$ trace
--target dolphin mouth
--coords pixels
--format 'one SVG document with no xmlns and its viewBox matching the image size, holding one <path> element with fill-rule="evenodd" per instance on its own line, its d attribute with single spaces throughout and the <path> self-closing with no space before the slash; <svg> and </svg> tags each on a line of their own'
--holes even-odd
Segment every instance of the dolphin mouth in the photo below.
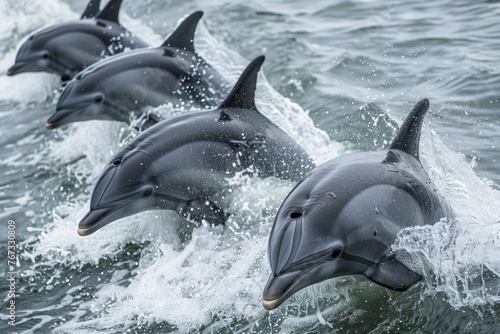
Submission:
<svg viewBox="0 0 500 334">
<path fill-rule="evenodd" d="M 47 121 L 45 125 L 46 128 L 49 129 L 54 129 L 58 128 L 58 125 L 54 123 L 52 123 L 48 121 Z"/>
<path fill-rule="evenodd" d="M 105 219 L 108 217 L 114 212 L 123 206 L 118 207 L 114 207 L 90 210 L 82 219 L 79 223 L 78 228 L 78 234 L 81 236 L 87 236 L 95 232 L 106 225 L 114 220 Z"/>
<path fill-rule="evenodd" d="M 28 67 L 31 64 L 28 62 L 18 62 L 20 63 L 16 63 L 7 70 L 6 75 L 9 76 L 13 76 L 17 74 L 25 72 L 24 69 Z"/>
<path fill-rule="evenodd" d="M 272 310 L 278 307 L 291 296 L 303 288 L 314 283 L 308 283 L 308 279 L 315 276 L 316 271 L 322 264 L 316 264 L 310 268 L 303 270 L 286 273 L 277 277 L 271 275 L 264 289 L 263 296 L 263 307 L 267 310 Z M 315 283 L 320 282 L 315 280 Z"/>
<path fill-rule="evenodd" d="M 76 120 L 72 121 L 70 117 L 82 111 L 87 108 L 87 105 L 79 107 L 62 109 L 57 110 L 52 116 L 51 115 L 44 126 L 48 129 L 55 129 L 63 125 L 69 124 L 70 123 L 78 121 Z"/>
</svg>

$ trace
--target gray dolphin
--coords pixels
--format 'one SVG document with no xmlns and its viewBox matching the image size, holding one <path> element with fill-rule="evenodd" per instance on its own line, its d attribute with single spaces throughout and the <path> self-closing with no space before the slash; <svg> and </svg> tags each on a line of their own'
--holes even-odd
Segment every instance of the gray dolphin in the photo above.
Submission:
<svg viewBox="0 0 500 334">
<path fill-rule="evenodd" d="M 391 289 L 403 291 L 422 278 L 393 257 L 391 247 L 398 232 L 407 227 L 435 223 L 444 217 L 453 218 L 453 211 L 437 191 L 419 160 L 419 139 L 424 116 L 429 106 L 428 100 L 424 99 L 417 104 L 407 118 L 387 151 L 354 153 L 333 159 L 316 168 L 290 192 L 277 213 L 268 244 L 268 257 L 272 272 L 263 293 L 263 304 L 266 309 L 274 309 L 300 289 L 327 279 L 344 275 L 361 274 L 378 284 Z"/>
<path fill-rule="evenodd" d="M 122 0 L 110 0 L 104 8 L 98 12 L 99 2 L 94 0 L 89 2 L 80 20 L 65 22 L 48 27 L 34 33 L 26 40 L 17 53 L 15 63 L 6 73 L 10 76 L 25 72 L 46 72 L 58 74 L 64 80 L 71 79 L 84 68 L 98 61 L 104 57 L 123 52 L 126 49 L 144 48 L 148 46 L 145 42 L 133 35 L 120 25 L 118 18 Z"/>
<path fill-rule="evenodd" d="M 210 200 L 211 196 L 228 186 L 227 180 L 237 172 L 252 169 L 261 177 L 275 176 L 279 178 L 297 181 L 303 178 L 306 172 L 315 166 L 307 154 L 295 141 L 259 112 L 254 103 L 257 75 L 265 57 L 261 56 L 250 63 L 219 108 L 179 115 L 163 121 L 144 131 L 112 156 L 97 182 L 92 194 L 89 211 L 79 224 L 78 233 L 83 236 L 88 235 L 115 220 L 146 210 L 174 210 L 184 217 L 197 222 L 205 221 L 212 224 L 220 224 L 227 220 L 223 210 Z"/>
<path fill-rule="evenodd" d="M 60 97 L 56 107 L 56 112 L 47 120 L 46 127 L 52 129 L 68 123 L 97 119 L 128 122 L 133 111 L 136 115 L 142 115 L 143 108 L 149 106 L 155 107 L 170 101 L 175 103 L 181 101 L 185 102 L 192 101 L 195 105 L 205 108 L 216 107 L 229 92 L 229 86 L 220 74 L 204 61 L 194 50 L 193 40 L 196 27 L 203 14 L 200 10 L 187 17 L 160 47 L 135 50 L 108 58 L 84 70 L 68 83 Z M 159 121 L 160 117 L 154 114 L 148 114 L 142 130 Z"/>
</svg>

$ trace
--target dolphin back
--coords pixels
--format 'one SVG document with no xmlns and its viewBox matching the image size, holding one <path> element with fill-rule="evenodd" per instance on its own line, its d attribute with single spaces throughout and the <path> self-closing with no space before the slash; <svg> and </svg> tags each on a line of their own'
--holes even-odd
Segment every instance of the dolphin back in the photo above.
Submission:
<svg viewBox="0 0 500 334">
<path fill-rule="evenodd" d="M 243 149 L 241 155 L 247 166 L 254 165 L 260 177 L 274 176 L 283 179 L 298 181 L 302 180 L 307 172 L 316 166 L 314 162 L 300 145 L 259 111 L 255 102 L 255 96 L 258 74 L 265 59 L 265 56 L 259 56 L 249 64 L 219 108 L 221 110 L 220 121 L 225 122 L 231 122 L 235 117 L 254 126 L 255 135 L 244 142 L 234 140 L 233 144 Z"/>
</svg>

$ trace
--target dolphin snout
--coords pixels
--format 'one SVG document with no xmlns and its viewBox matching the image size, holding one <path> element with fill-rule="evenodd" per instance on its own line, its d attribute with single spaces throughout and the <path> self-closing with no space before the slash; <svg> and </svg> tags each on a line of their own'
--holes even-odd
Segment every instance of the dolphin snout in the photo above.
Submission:
<svg viewBox="0 0 500 334">
<path fill-rule="evenodd" d="M 45 127 L 48 129 L 55 129 L 61 126 L 61 120 L 65 117 L 61 117 L 61 115 L 56 112 L 56 113 L 49 117 L 49 118 L 46 122 Z"/>
<path fill-rule="evenodd" d="M 130 199 L 124 198 L 121 199 L 116 196 L 105 193 L 111 180 L 110 172 L 104 178 L 105 183 L 99 183 L 95 190 L 91 200 L 90 210 L 81 220 L 78 227 L 78 235 L 85 236 L 91 234 L 110 223 L 116 220 L 130 215 L 139 211 L 137 208 L 135 210 L 133 203 Z"/>
<path fill-rule="evenodd" d="M 20 63 L 16 63 L 7 70 L 6 74 L 7 76 L 11 76 L 24 72 L 23 69 L 24 68 L 29 64 L 24 62 L 18 62 Z"/>
<path fill-rule="evenodd" d="M 271 275 L 264 289 L 263 296 L 263 305 L 266 310 L 271 310 L 276 308 L 298 291 L 306 287 L 332 277 L 332 271 L 325 262 L 321 263 L 315 262 L 317 263 L 312 263 L 306 268 L 301 269 L 288 272 L 278 275 Z"/>
<path fill-rule="evenodd" d="M 300 272 L 290 272 L 276 277 L 273 275 L 271 275 L 265 287 L 263 294 L 263 304 L 264 308 L 268 310 L 272 310 L 276 308 L 282 304 L 292 293 L 290 289 L 294 283 L 300 278 Z"/>
<path fill-rule="evenodd" d="M 49 119 L 46 123 L 45 126 L 48 129 L 54 129 L 59 127 L 58 125 Z"/>
<path fill-rule="evenodd" d="M 50 116 L 45 125 L 46 129 L 54 129 L 59 127 L 64 124 L 62 120 L 72 113 L 70 112 L 72 111 L 62 110 L 61 111 L 57 111 L 51 116 Z"/>
<path fill-rule="evenodd" d="M 83 116 L 84 116 L 84 112 L 88 105 L 80 105 L 61 109 L 57 109 L 55 113 L 51 116 L 50 116 L 45 125 L 47 129 L 54 129 L 67 124 L 78 121 L 85 120 Z"/>
<path fill-rule="evenodd" d="M 95 232 L 102 227 L 108 224 L 112 220 L 106 219 L 115 209 L 109 208 L 103 208 L 101 209 L 95 209 L 90 211 L 83 217 L 78 226 L 78 234 L 81 236 L 86 236 L 91 234 Z"/>
<path fill-rule="evenodd" d="M 121 201 L 114 195 L 108 193 L 108 189 L 112 183 L 114 178 L 113 170 L 110 170 L 101 177 L 93 191 L 90 206 L 90 210 L 80 222 L 78 228 L 78 235 L 85 236 L 93 233 L 104 226 L 115 220 L 124 216 L 123 212 L 121 212 L 128 202 L 126 201 Z"/>
</svg>

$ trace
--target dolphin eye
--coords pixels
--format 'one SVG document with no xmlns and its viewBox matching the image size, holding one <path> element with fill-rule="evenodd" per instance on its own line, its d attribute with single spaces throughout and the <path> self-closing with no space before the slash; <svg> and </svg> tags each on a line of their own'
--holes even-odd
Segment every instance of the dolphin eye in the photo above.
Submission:
<svg viewBox="0 0 500 334">
<path fill-rule="evenodd" d="M 113 165 L 117 166 L 121 164 L 122 160 L 121 162 L 121 159 L 116 159 L 113 163 Z"/>
<path fill-rule="evenodd" d="M 95 97 L 95 101 L 96 103 L 100 103 L 104 100 L 103 99 L 102 95 L 99 95 Z"/>
<path fill-rule="evenodd" d="M 290 214 L 290 218 L 295 219 L 299 218 L 303 215 L 302 214 L 301 212 L 293 212 Z"/>
<path fill-rule="evenodd" d="M 340 248 L 335 248 L 332 253 L 331 256 L 332 258 L 336 258 L 340 256 L 342 252 L 342 248 L 338 247 Z"/>
<path fill-rule="evenodd" d="M 152 190 L 150 189 L 146 189 L 143 194 L 144 197 L 148 197 L 152 194 Z"/>
<path fill-rule="evenodd" d="M 49 58 L 49 54 L 48 53 L 44 53 L 42 56 L 43 59 L 48 59 Z"/>
</svg>

